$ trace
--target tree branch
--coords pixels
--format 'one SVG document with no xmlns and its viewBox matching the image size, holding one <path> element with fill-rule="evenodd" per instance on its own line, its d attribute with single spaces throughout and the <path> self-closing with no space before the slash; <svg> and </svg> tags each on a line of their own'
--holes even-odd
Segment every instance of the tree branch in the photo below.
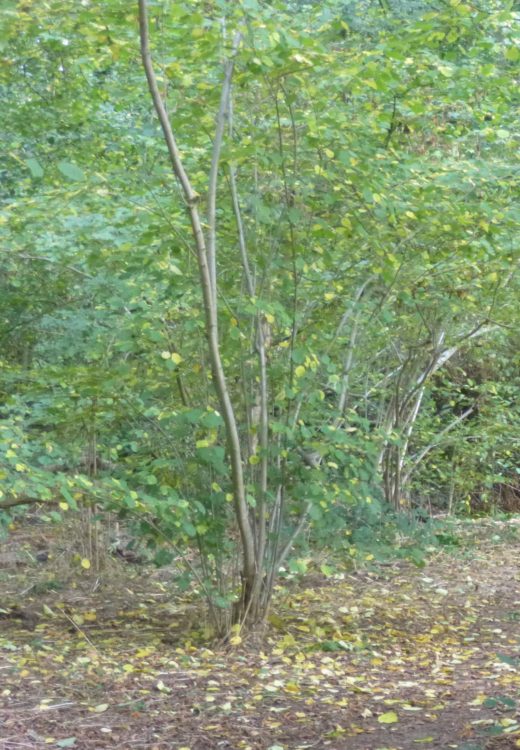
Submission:
<svg viewBox="0 0 520 750">
<path fill-rule="evenodd" d="M 23 496 L 17 497 L 13 496 L 9 496 L 4 499 L 0 501 L 0 510 L 7 510 L 7 509 L 23 505 L 32 505 L 40 503 L 44 503 L 49 502 L 40 498 L 29 496 Z"/>
<path fill-rule="evenodd" d="M 413 473 L 426 455 L 434 448 L 438 445 L 442 437 L 453 429 L 474 412 L 476 406 L 474 404 L 445 427 L 437 434 L 434 441 L 433 441 L 420 451 L 414 458 L 412 463 L 403 478 L 403 485 L 406 485 L 409 481 Z"/>
<path fill-rule="evenodd" d="M 241 39 L 241 34 L 237 31 L 233 41 L 231 57 L 226 61 L 224 81 L 222 86 L 219 109 L 216 120 L 215 134 L 209 178 L 207 205 L 208 224 L 207 238 L 207 254 L 212 288 L 213 302 L 216 306 L 217 295 L 216 266 L 216 206 L 218 171 L 223 140 L 225 124 L 229 109 L 231 86 L 234 67 L 234 61 Z"/>
</svg>

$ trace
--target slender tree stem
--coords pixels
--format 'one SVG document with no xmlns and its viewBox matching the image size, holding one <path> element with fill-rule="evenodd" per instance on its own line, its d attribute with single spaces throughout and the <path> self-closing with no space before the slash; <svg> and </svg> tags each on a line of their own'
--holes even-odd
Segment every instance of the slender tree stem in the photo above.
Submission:
<svg viewBox="0 0 520 750">
<path fill-rule="evenodd" d="M 193 188 L 184 167 L 168 115 L 159 90 L 150 52 L 147 4 L 146 0 L 138 0 L 141 49 L 141 56 L 153 104 L 161 125 L 174 173 L 179 181 L 187 204 L 197 255 L 206 321 L 205 326 L 214 385 L 225 424 L 231 467 L 235 513 L 241 538 L 243 558 L 243 596 L 247 599 L 253 587 L 257 569 L 255 555 L 254 535 L 249 518 L 245 487 L 240 440 L 234 408 L 232 403 L 222 362 L 219 343 L 216 295 L 201 218 L 198 209 L 199 196 Z M 217 122 L 217 131 L 223 127 L 224 110 Z M 210 190 L 216 191 L 216 183 L 210 183 Z M 213 198 L 209 196 L 208 205 L 212 204 Z M 229 85 L 225 78 L 224 87 Z"/>
</svg>

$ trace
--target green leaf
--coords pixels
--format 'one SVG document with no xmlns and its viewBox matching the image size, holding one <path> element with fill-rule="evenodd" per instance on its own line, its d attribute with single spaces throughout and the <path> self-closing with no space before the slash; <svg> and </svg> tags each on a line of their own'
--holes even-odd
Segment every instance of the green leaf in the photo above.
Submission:
<svg viewBox="0 0 520 750">
<path fill-rule="evenodd" d="M 325 577 L 330 577 L 335 574 L 334 573 L 334 569 L 330 566 L 325 564 L 320 565 L 320 570 Z"/>
<path fill-rule="evenodd" d="M 202 446 L 197 448 L 197 456 L 202 463 L 212 466 L 218 473 L 225 474 L 226 470 L 224 462 L 225 454 L 225 449 L 221 446 L 209 446 L 211 447 Z"/>
<path fill-rule="evenodd" d="M 76 165 L 72 163 L 65 161 L 60 161 L 58 164 L 58 168 L 61 173 L 67 178 L 74 181 L 81 181 L 85 179 L 84 172 Z"/>
<path fill-rule="evenodd" d="M 194 538 L 197 534 L 197 530 L 193 524 L 189 522 L 184 522 L 186 523 L 183 523 L 182 527 L 185 532 L 190 538 Z"/>
<path fill-rule="evenodd" d="M 499 661 L 513 667 L 519 667 L 520 665 L 520 659 L 503 654 L 497 654 L 497 657 Z"/>
<path fill-rule="evenodd" d="M 43 177 L 44 171 L 41 165 L 36 158 L 28 158 L 25 163 L 30 171 L 33 178 L 37 179 Z"/>
<path fill-rule="evenodd" d="M 56 742 L 56 746 L 60 747 L 61 748 L 66 748 L 75 747 L 76 745 L 76 737 L 72 736 Z"/>
<path fill-rule="evenodd" d="M 325 640 L 320 643 L 320 649 L 325 652 L 352 651 L 352 644 L 349 644 L 342 640 Z"/>
<path fill-rule="evenodd" d="M 158 567 L 163 567 L 170 564 L 174 558 L 174 554 L 163 548 L 159 548 L 153 558 L 154 564 Z"/>
<path fill-rule="evenodd" d="M 60 491 L 67 501 L 69 506 L 70 507 L 75 510 L 77 510 L 77 503 L 75 499 L 71 494 L 68 489 L 63 483 L 60 488 Z"/>
</svg>

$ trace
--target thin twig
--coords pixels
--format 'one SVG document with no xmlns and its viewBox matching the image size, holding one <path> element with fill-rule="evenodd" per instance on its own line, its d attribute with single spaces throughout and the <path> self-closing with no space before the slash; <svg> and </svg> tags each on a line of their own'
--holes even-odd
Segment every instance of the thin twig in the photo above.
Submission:
<svg viewBox="0 0 520 750">
<path fill-rule="evenodd" d="M 80 634 L 85 640 L 98 654 L 100 653 L 98 649 L 83 630 L 79 626 L 62 608 L 58 607 L 57 609 L 71 624 Z"/>
</svg>

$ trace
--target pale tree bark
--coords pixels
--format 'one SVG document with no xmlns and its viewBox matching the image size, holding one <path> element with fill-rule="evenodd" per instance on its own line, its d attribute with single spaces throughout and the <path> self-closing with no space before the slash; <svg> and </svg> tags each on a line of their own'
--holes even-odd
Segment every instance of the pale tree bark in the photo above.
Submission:
<svg viewBox="0 0 520 750">
<path fill-rule="evenodd" d="M 257 431 L 255 442 L 259 453 L 259 475 L 255 535 L 257 564 L 260 569 L 264 570 L 267 539 L 267 506 L 269 447 L 269 392 L 267 362 L 267 350 L 270 339 L 270 324 L 260 311 L 255 317 L 253 346 L 256 352 L 258 361 L 258 386 L 253 382 L 255 394 L 250 408 L 251 416 L 250 422 L 251 428 Z M 252 298 L 256 295 L 255 277 L 250 262 L 238 191 L 235 168 L 232 163 L 229 168 L 229 179 L 233 209 L 237 228 L 239 250 L 247 294 Z M 266 591 L 262 592 L 264 596 L 260 602 L 260 589 L 267 586 L 263 576 L 257 576 L 253 597 L 257 608 L 264 609 L 272 591 L 272 586 Z M 233 119 L 232 99 L 229 99 L 229 131 L 232 138 Z M 254 616 L 261 614 L 258 610 Z"/>
<path fill-rule="evenodd" d="M 435 337 L 435 341 L 426 364 L 419 365 L 420 353 L 415 356 L 409 355 L 392 374 L 395 378 L 394 394 L 391 399 L 383 422 L 385 433 L 389 438 L 392 432 L 399 433 L 402 437 L 402 444 L 394 445 L 386 441 L 381 448 L 377 464 L 383 472 L 386 499 L 398 510 L 412 475 L 426 456 L 437 443 L 436 441 L 418 454 L 413 460 L 409 469 L 409 447 L 417 420 L 419 416 L 428 383 L 434 374 L 448 362 L 465 346 L 473 340 L 495 330 L 497 327 L 481 323 L 466 333 L 461 335 L 452 346 L 445 347 L 446 330 L 442 329 Z M 439 440 L 456 426 L 472 412 L 473 407 L 455 420 L 437 435 Z"/>
</svg>

